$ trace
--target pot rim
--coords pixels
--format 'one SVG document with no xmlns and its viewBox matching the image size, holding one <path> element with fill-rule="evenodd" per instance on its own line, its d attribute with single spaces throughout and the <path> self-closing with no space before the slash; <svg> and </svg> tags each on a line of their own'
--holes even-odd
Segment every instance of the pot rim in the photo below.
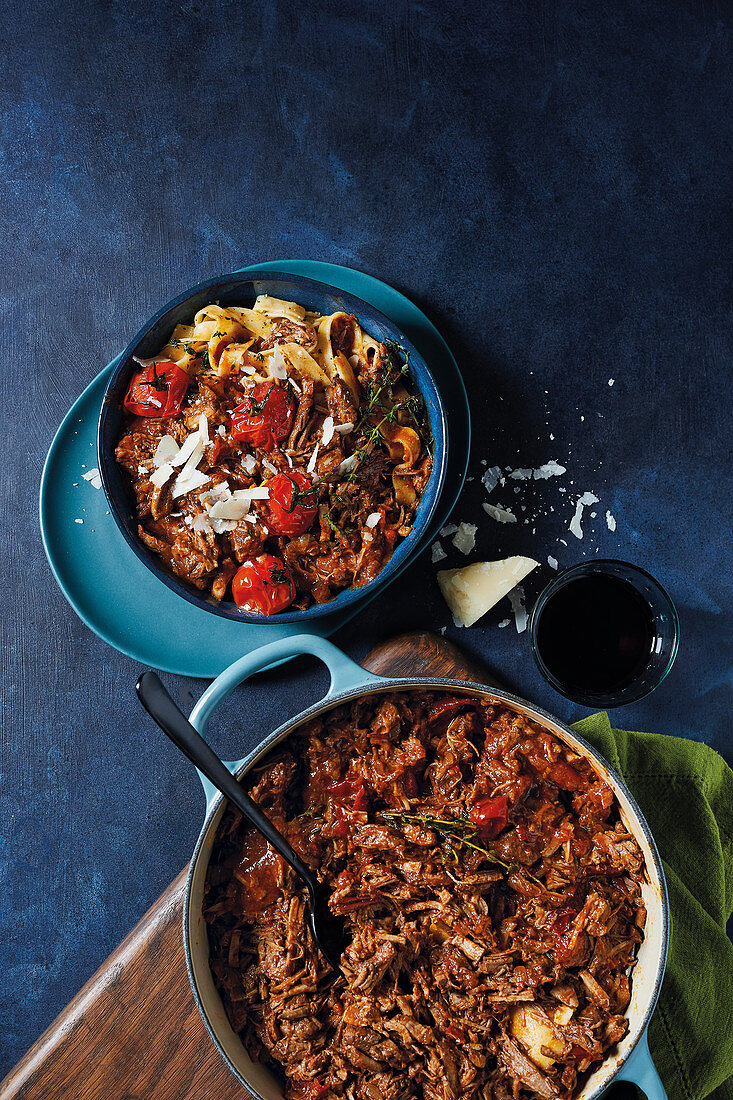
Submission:
<svg viewBox="0 0 733 1100">
<path fill-rule="evenodd" d="M 660 933 L 660 949 L 651 993 L 637 1025 L 637 1034 L 610 1077 L 583 1100 L 597 1100 L 618 1076 L 637 1050 L 643 1047 L 647 1029 L 657 1003 L 666 967 L 669 943 L 669 903 L 667 886 L 661 859 L 653 834 L 635 798 L 623 780 L 596 749 L 566 724 L 547 711 L 509 692 L 470 680 L 434 677 L 380 677 L 378 681 L 329 694 L 275 729 L 238 764 L 233 774 L 239 780 L 266 753 L 303 723 L 319 714 L 356 698 L 398 690 L 457 689 L 498 699 L 521 709 L 531 717 L 550 724 L 577 741 L 585 753 L 610 776 L 615 794 L 619 788 L 630 805 L 651 854 L 653 871 L 647 867 L 650 884 L 657 887 L 659 893 Z M 184 950 L 189 980 L 196 1005 L 208 1032 L 224 1062 L 254 1100 L 264 1100 L 231 1061 L 217 1035 L 196 982 L 189 931 L 193 880 L 209 830 L 225 799 L 218 791 L 208 804 L 204 821 L 193 851 L 186 879 L 182 915 Z M 603 1061 L 594 1073 L 603 1068 Z M 587 1082 L 592 1082 L 592 1073 Z"/>
</svg>

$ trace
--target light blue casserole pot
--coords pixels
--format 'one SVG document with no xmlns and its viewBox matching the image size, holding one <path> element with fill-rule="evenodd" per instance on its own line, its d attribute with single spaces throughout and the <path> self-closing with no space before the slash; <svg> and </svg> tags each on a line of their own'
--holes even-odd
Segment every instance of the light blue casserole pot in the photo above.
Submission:
<svg viewBox="0 0 733 1100">
<path fill-rule="evenodd" d="M 113 517 L 130 548 L 158 579 L 187 601 L 218 616 L 244 622 L 306 625 L 311 619 L 343 611 L 387 585 L 406 560 L 419 548 L 421 539 L 436 508 L 445 479 L 448 457 L 448 431 L 444 408 L 434 377 L 416 348 L 387 317 L 357 297 L 308 278 L 270 271 L 259 274 L 235 273 L 202 282 L 170 302 L 143 326 L 122 354 L 109 379 L 101 409 L 98 428 L 98 449 L 100 474 Z M 218 601 L 172 574 L 138 536 L 134 505 L 126 474 L 116 462 L 114 451 L 122 428 L 124 399 L 133 373 L 140 368 L 132 357 L 149 358 L 166 345 L 177 323 L 191 323 L 196 312 L 209 303 L 251 305 L 259 294 L 295 301 L 310 311 L 325 314 L 342 311 L 355 315 L 367 334 L 380 341 L 393 340 L 407 352 L 413 389 L 423 397 L 433 439 L 433 471 L 418 506 L 411 534 L 397 545 L 393 555 L 377 577 L 369 584 L 344 590 L 334 600 L 302 610 L 286 611 L 270 617 L 240 610 L 232 600 Z"/>
<path fill-rule="evenodd" d="M 349 700 L 397 690 L 442 689 L 468 694 L 486 701 L 495 700 L 549 729 L 568 746 L 587 757 L 595 770 L 611 786 L 620 805 L 624 823 L 636 839 L 645 857 L 648 881 L 641 889 L 648 917 L 633 976 L 631 1001 L 627 1013 L 631 1027 L 617 1049 L 589 1077 L 577 1100 L 597 1100 L 612 1081 L 630 1080 L 642 1088 L 649 1100 L 668 1100 L 647 1048 L 647 1028 L 658 998 L 666 964 L 669 920 L 667 890 L 659 853 L 648 826 L 628 788 L 595 749 L 569 728 L 548 713 L 511 694 L 468 681 L 434 678 L 386 678 L 368 673 L 325 639 L 304 635 L 272 642 L 240 659 L 223 672 L 204 693 L 191 714 L 191 722 L 204 737 L 212 714 L 234 689 L 255 672 L 301 654 L 311 654 L 325 663 L 332 679 L 326 697 L 272 732 L 248 757 L 226 765 L 240 778 L 301 724 Z M 255 1100 L 283 1100 L 282 1088 L 268 1069 L 253 1062 L 230 1025 L 210 971 L 206 925 L 201 912 L 208 863 L 227 801 L 201 776 L 206 798 L 206 817 L 190 865 L 184 901 L 183 930 L 186 960 L 194 997 L 205 1024 L 226 1063 Z"/>
</svg>

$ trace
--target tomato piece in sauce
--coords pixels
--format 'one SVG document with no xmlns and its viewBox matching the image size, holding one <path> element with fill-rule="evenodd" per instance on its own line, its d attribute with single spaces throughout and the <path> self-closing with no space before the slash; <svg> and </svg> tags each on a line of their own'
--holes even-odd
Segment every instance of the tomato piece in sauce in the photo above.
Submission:
<svg viewBox="0 0 733 1100">
<path fill-rule="evenodd" d="M 263 382 L 255 385 L 244 400 L 231 414 L 231 436 L 236 440 L 249 443 L 256 447 L 272 451 L 276 444 L 286 438 L 291 429 L 294 416 L 293 403 L 288 393 L 275 382 Z"/>
<path fill-rule="evenodd" d="M 291 572 L 281 559 L 271 554 L 264 554 L 244 562 L 235 575 L 232 581 L 233 598 L 238 607 L 250 612 L 268 616 L 276 614 L 289 606 L 295 597 L 296 592 Z"/>
<path fill-rule="evenodd" d="M 314 486 L 306 474 L 298 470 L 278 473 L 266 483 L 269 490 L 269 510 L 266 522 L 271 532 L 279 535 L 296 536 L 304 534 L 311 526 L 317 514 L 317 500 Z"/>
<path fill-rule="evenodd" d="M 137 416 L 164 419 L 177 415 L 180 411 L 190 382 L 189 375 L 174 362 L 156 362 L 134 374 L 124 402 L 124 407 Z"/>
<path fill-rule="evenodd" d="M 508 801 L 505 794 L 494 798 L 484 798 L 475 803 L 469 812 L 469 817 L 476 824 L 479 834 L 487 839 L 494 839 L 508 823 Z"/>
<path fill-rule="evenodd" d="M 558 760 L 549 767 L 548 777 L 559 787 L 567 791 L 576 791 L 585 789 L 587 786 L 585 779 L 572 767 L 563 760 Z"/>
<path fill-rule="evenodd" d="M 473 701 L 467 698 L 451 697 L 438 700 L 432 704 L 428 711 L 427 718 L 429 723 L 448 717 L 452 717 L 459 711 L 473 705 Z"/>
<path fill-rule="evenodd" d="M 359 779 L 345 779 L 329 786 L 326 791 L 327 803 L 328 835 L 334 838 L 346 838 L 357 825 L 366 821 L 364 810 L 367 802 L 367 794 L 363 781 Z"/>
</svg>

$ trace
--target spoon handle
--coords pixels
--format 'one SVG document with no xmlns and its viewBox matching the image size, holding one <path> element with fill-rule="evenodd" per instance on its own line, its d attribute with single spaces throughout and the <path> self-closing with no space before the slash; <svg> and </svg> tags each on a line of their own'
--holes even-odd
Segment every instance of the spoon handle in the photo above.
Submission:
<svg viewBox="0 0 733 1100">
<path fill-rule="evenodd" d="M 275 850 L 304 881 L 313 898 L 316 886 L 315 877 L 285 838 L 245 792 L 230 771 L 182 713 L 170 696 L 157 675 L 151 671 L 147 671 L 140 676 L 136 686 L 137 694 L 143 706 L 167 736 L 225 797 L 239 809 L 247 820 L 261 833 Z"/>
</svg>

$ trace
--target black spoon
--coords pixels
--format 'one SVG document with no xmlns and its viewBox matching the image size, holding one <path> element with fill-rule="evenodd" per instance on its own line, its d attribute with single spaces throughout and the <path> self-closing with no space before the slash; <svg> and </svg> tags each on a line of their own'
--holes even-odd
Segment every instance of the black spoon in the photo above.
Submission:
<svg viewBox="0 0 733 1100">
<path fill-rule="evenodd" d="M 328 906 L 328 888 L 321 884 L 278 830 L 244 791 L 231 773 L 176 705 L 155 673 L 147 670 L 139 678 L 136 688 L 139 700 L 150 715 L 168 737 L 229 801 L 233 803 L 304 882 L 309 893 L 308 922 L 317 946 L 332 968 L 340 974 L 340 960 L 344 944 L 343 918 L 333 916 Z"/>
</svg>

